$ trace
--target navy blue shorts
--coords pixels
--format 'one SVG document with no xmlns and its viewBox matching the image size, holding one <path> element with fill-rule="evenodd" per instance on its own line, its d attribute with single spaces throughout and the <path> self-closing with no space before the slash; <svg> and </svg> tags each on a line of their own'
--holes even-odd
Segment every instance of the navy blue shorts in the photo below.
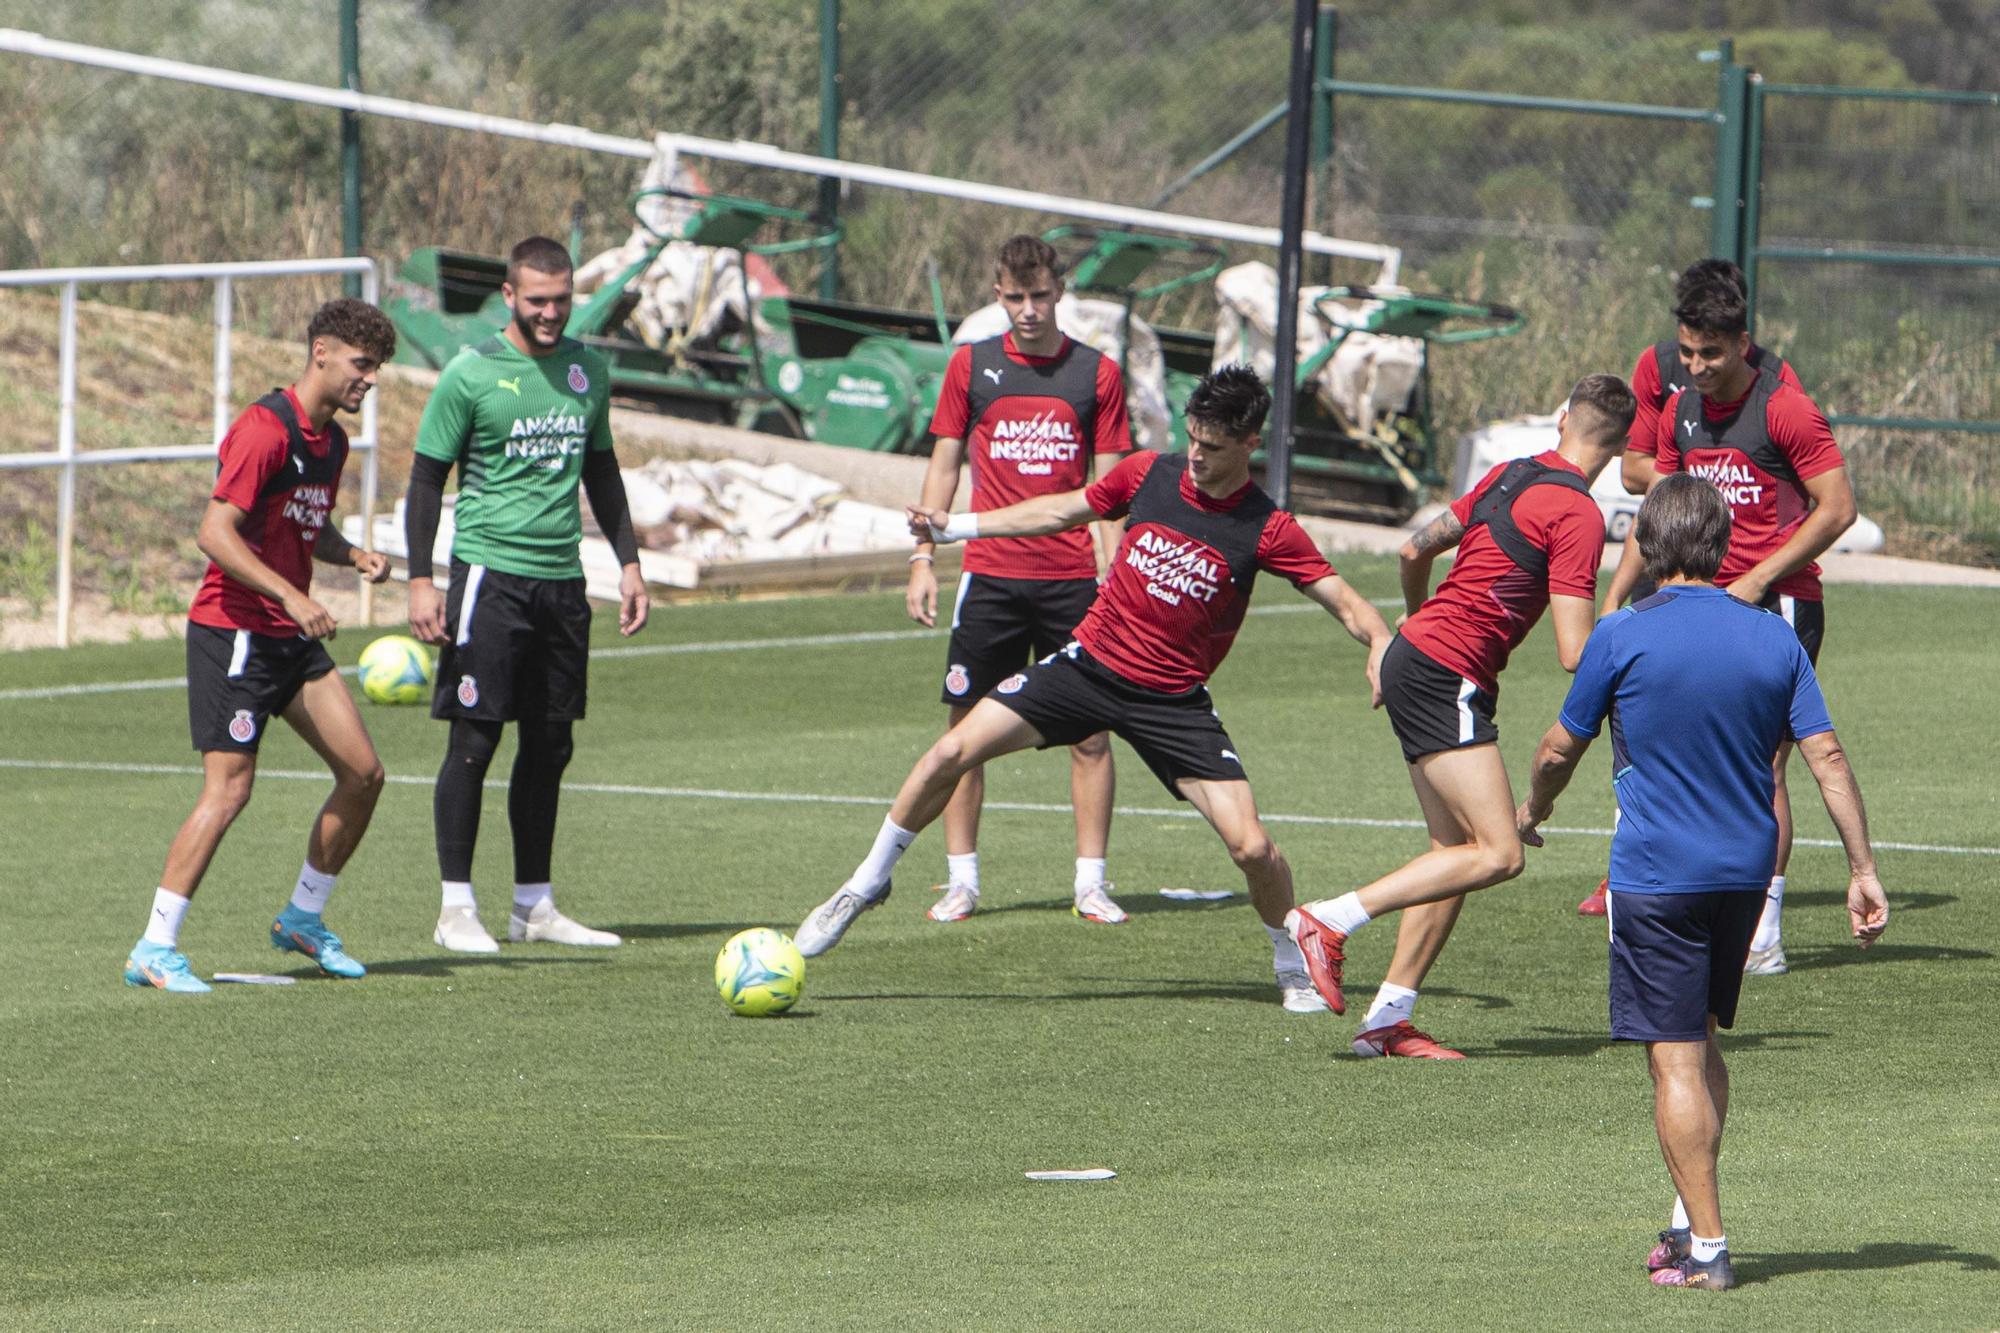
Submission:
<svg viewBox="0 0 2000 1333">
<path fill-rule="evenodd" d="M 1713 1014 L 1720 1028 L 1732 1027 L 1750 945 L 1766 896 L 1756 889 L 1682 893 L 1643 893 L 1614 888 L 1607 897 L 1611 936 L 1609 980 L 1611 1033 L 1614 1041 L 1702 1041 L 1708 1036 L 1708 1017 Z"/>
</svg>

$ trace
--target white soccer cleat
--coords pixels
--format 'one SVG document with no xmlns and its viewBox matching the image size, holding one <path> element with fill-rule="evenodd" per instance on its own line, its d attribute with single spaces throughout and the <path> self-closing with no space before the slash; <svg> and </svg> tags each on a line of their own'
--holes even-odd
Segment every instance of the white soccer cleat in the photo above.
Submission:
<svg viewBox="0 0 2000 1333">
<path fill-rule="evenodd" d="M 584 947 L 615 947 L 622 943 L 621 937 L 614 933 L 584 926 L 555 909 L 551 898 L 544 897 L 536 903 L 525 918 L 516 913 L 510 914 L 509 942 L 542 942 Z"/>
<path fill-rule="evenodd" d="M 858 915 L 887 899 L 891 887 L 885 885 L 881 895 L 871 899 L 845 885 L 807 916 L 794 935 L 794 941 L 802 956 L 813 957 L 823 954 L 837 945 Z"/>
<path fill-rule="evenodd" d="M 1281 996 L 1281 1004 L 1285 1011 L 1293 1013 L 1319 1013 L 1328 1011 L 1328 1005 L 1313 984 L 1308 973 L 1303 970 L 1296 969 L 1276 972 L 1276 980 Z"/>
<path fill-rule="evenodd" d="M 1765 949 L 1753 949 L 1747 956 L 1744 971 L 1745 976 L 1769 976 L 1784 975 L 1789 971 L 1782 943 L 1778 942 Z"/>
<path fill-rule="evenodd" d="M 1072 913 L 1083 920 L 1110 925 L 1123 924 L 1129 920 L 1128 914 L 1110 897 L 1108 891 L 1111 886 L 1107 884 L 1076 892 Z"/>
<path fill-rule="evenodd" d="M 434 932 L 434 943 L 453 952 L 471 954 L 491 954 L 499 952 L 499 945 L 482 925 L 473 907 L 451 907 L 442 910 Z"/>
<path fill-rule="evenodd" d="M 962 885 L 953 884 L 948 886 L 940 886 L 943 895 L 926 912 L 930 920 L 947 923 L 965 920 L 978 910 L 979 891 Z"/>
</svg>

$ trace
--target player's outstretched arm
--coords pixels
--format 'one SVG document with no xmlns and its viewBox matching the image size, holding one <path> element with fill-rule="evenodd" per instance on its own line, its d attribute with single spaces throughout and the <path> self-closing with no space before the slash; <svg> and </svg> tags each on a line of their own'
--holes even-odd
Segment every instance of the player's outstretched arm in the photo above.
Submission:
<svg viewBox="0 0 2000 1333">
<path fill-rule="evenodd" d="M 1537 748 L 1532 767 L 1530 793 L 1516 811 L 1517 834 L 1524 845 L 1538 847 L 1545 845 L 1537 827 L 1552 816 L 1555 799 L 1565 790 L 1590 743 L 1590 738 L 1575 736 L 1559 720 L 1545 734 Z"/>
<path fill-rule="evenodd" d="M 265 563 L 243 538 L 240 530 L 249 518 L 249 513 L 224 500 L 211 499 L 204 513 L 197 535 L 197 547 L 230 578 L 278 603 L 307 638 L 331 638 L 338 627 L 332 615 Z"/>
<path fill-rule="evenodd" d="M 315 559 L 324 563 L 354 568 L 372 583 L 382 583 L 389 575 L 389 561 L 384 554 L 356 547 L 329 524 L 322 527 L 316 537 L 312 553 Z"/>
<path fill-rule="evenodd" d="M 1334 575 L 1303 586 L 1300 591 L 1308 598 L 1331 612 L 1354 640 L 1369 649 L 1365 671 L 1371 687 L 1371 707 L 1381 706 L 1380 664 L 1395 635 L 1375 607 L 1340 576 Z"/>
<path fill-rule="evenodd" d="M 1414 615 L 1429 595 L 1432 565 L 1438 555 L 1455 547 L 1463 538 L 1465 530 L 1457 515 L 1448 508 L 1424 528 L 1405 542 L 1399 551 L 1399 571 L 1406 615 Z"/>
<path fill-rule="evenodd" d="M 1864 949 L 1883 933 L 1889 920 L 1886 896 L 1877 876 L 1859 784 L 1835 733 L 1829 730 L 1799 740 L 1798 746 L 1820 788 L 1824 804 L 1835 825 L 1850 864 L 1850 884 L 1847 899 L 1852 934 Z"/>
<path fill-rule="evenodd" d="M 958 438 L 944 437 L 936 439 L 922 486 L 918 508 L 926 513 L 947 510 L 958 488 L 965 454 L 964 441 Z M 927 531 L 918 538 L 910 560 L 909 582 L 906 591 L 906 612 L 911 619 L 926 626 L 935 626 L 938 588 L 934 567 L 934 543 Z"/>
<path fill-rule="evenodd" d="M 952 514 L 940 509 L 906 508 L 912 535 L 940 544 L 978 538 L 1040 536 L 1068 530 L 1100 517 L 1085 498 L 1086 492 L 1080 489 L 1058 494 L 1034 497 L 999 509 L 967 514 Z"/>
</svg>

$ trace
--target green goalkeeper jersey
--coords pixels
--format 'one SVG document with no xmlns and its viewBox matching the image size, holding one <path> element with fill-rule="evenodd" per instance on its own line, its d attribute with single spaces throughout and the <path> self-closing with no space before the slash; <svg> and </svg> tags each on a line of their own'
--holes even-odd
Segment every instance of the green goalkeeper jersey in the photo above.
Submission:
<svg viewBox="0 0 2000 1333">
<path fill-rule="evenodd" d="M 581 577 L 579 487 L 586 450 L 610 450 L 608 365 L 604 356 L 565 336 L 547 356 L 529 357 L 499 334 L 460 352 L 444 369 L 422 415 L 415 451 L 459 468 L 452 558 L 519 576 L 556 579 Z"/>
</svg>

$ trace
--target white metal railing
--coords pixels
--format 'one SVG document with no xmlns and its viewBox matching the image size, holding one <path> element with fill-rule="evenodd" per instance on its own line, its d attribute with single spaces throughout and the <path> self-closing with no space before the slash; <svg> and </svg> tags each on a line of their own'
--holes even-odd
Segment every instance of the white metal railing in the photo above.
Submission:
<svg viewBox="0 0 2000 1333">
<path fill-rule="evenodd" d="M 232 363 L 230 341 L 233 312 L 233 281 L 240 279 L 307 275 L 360 274 L 364 299 L 374 303 L 379 297 L 379 282 L 376 264 L 365 257 L 267 261 L 0 271 L 0 288 L 60 287 L 60 380 L 57 448 L 31 452 L 0 452 L 0 470 L 60 468 L 57 531 L 57 646 L 68 647 L 71 641 L 76 474 L 81 466 L 138 462 L 213 459 L 232 420 L 230 404 Z M 214 281 L 214 440 L 207 444 L 78 450 L 76 425 L 77 295 L 81 286 L 151 281 Z M 350 449 L 362 456 L 361 507 L 364 533 L 370 532 L 378 483 L 376 401 L 373 392 L 363 401 L 361 434 L 350 438 Z M 372 621 L 372 585 L 364 578 L 359 580 L 360 618 L 364 626 Z"/>
<path fill-rule="evenodd" d="M 1281 243 L 1278 229 L 1116 205 L 993 184 L 966 181 L 786 151 L 769 144 L 745 140 L 725 141 L 684 134 L 661 134 L 656 141 L 606 134 L 567 124 L 545 124 L 216 68 L 60 40 L 27 31 L 0 27 L 0 50 L 367 114 L 642 159 L 665 149 L 688 155 L 1106 223 L 1275 248 Z M 1302 240 L 1305 251 L 1378 263 L 1378 283 L 1391 286 L 1399 280 L 1400 250 L 1394 246 L 1346 240 L 1308 231 Z"/>
</svg>

